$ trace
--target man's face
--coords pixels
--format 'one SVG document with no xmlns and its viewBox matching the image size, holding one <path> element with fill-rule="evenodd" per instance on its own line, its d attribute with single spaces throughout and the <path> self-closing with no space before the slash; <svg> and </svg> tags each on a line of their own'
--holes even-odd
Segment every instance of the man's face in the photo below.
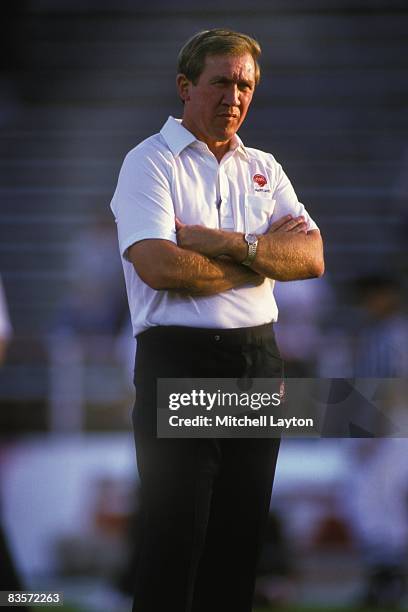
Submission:
<svg viewBox="0 0 408 612">
<path fill-rule="evenodd" d="M 207 56 L 204 68 L 195 86 L 183 76 L 178 74 L 177 81 L 180 95 L 184 102 L 183 124 L 188 129 L 199 139 L 207 143 L 211 149 L 211 144 L 228 142 L 238 130 L 244 120 L 251 102 L 255 87 L 255 65 L 251 54 L 244 54 L 239 56 L 221 55 Z"/>
</svg>

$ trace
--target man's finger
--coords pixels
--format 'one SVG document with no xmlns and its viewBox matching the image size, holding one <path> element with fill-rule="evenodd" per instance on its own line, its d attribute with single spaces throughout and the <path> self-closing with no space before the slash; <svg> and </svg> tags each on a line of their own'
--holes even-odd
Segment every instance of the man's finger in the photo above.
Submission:
<svg viewBox="0 0 408 612">
<path fill-rule="evenodd" d="M 300 216 L 293 219 L 284 224 L 285 225 L 281 228 L 285 231 L 291 231 L 305 223 L 304 217 Z"/>
<path fill-rule="evenodd" d="M 176 216 L 175 219 L 175 223 L 176 231 L 177 231 L 183 227 L 185 226 Z"/>
<path fill-rule="evenodd" d="M 270 225 L 268 232 L 272 232 L 276 231 L 286 223 L 292 219 L 292 215 L 289 214 L 279 219 Z"/>
<path fill-rule="evenodd" d="M 302 222 L 294 227 L 292 230 L 289 231 L 292 233 L 307 233 L 307 224 L 306 222 Z"/>
<path fill-rule="evenodd" d="M 290 214 L 273 223 L 270 227 L 268 231 L 269 232 L 285 231 L 286 232 L 292 231 L 297 226 L 305 222 L 303 215 L 293 218 Z"/>
</svg>

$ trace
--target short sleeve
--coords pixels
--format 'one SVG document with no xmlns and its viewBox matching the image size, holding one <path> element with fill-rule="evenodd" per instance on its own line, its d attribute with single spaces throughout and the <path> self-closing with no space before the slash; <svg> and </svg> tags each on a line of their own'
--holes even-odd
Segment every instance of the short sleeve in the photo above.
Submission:
<svg viewBox="0 0 408 612">
<path fill-rule="evenodd" d="M 303 215 L 307 223 L 307 227 L 308 231 L 319 229 L 317 225 L 310 216 L 302 203 L 298 199 L 294 189 L 289 179 L 283 170 L 281 164 L 276 164 L 276 184 L 273 197 L 276 201 L 273 217 L 274 221 L 288 214 L 295 216 Z"/>
<path fill-rule="evenodd" d="M 171 192 L 168 163 L 159 151 L 153 151 L 150 156 L 144 147 L 137 147 L 126 156 L 119 174 L 118 183 L 110 206 L 115 217 L 117 225 L 119 244 L 121 255 L 127 260 L 127 250 L 132 244 L 145 239 L 164 239 L 176 243 L 175 220 L 174 209 Z"/>
</svg>

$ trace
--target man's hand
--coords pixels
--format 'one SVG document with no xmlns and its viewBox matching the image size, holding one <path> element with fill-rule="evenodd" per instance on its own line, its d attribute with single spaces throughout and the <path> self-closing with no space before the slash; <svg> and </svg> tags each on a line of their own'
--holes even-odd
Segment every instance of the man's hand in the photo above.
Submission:
<svg viewBox="0 0 408 612">
<path fill-rule="evenodd" d="M 266 232 L 266 234 L 271 234 L 273 233 L 278 234 L 290 232 L 293 233 L 302 233 L 307 234 L 307 224 L 303 216 L 296 217 L 292 217 L 292 215 L 287 215 L 272 223 Z"/>
<path fill-rule="evenodd" d="M 180 248 L 191 250 L 211 258 L 226 254 L 225 232 L 221 230 L 209 228 L 199 225 L 186 225 L 176 218 L 175 223 L 177 239 L 177 243 Z"/>
</svg>

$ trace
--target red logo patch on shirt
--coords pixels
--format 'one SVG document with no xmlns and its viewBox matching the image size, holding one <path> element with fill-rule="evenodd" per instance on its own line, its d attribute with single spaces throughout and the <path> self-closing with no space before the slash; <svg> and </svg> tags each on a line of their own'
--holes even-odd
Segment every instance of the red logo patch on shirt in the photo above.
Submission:
<svg viewBox="0 0 408 612">
<path fill-rule="evenodd" d="M 254 182 L 256 182 L 259 186 L 260 187 L 264 187 L 267 182 L 267 181 L 266 177 L 260 174 L 255 174 L 253 177 Z"/>
</svg>

